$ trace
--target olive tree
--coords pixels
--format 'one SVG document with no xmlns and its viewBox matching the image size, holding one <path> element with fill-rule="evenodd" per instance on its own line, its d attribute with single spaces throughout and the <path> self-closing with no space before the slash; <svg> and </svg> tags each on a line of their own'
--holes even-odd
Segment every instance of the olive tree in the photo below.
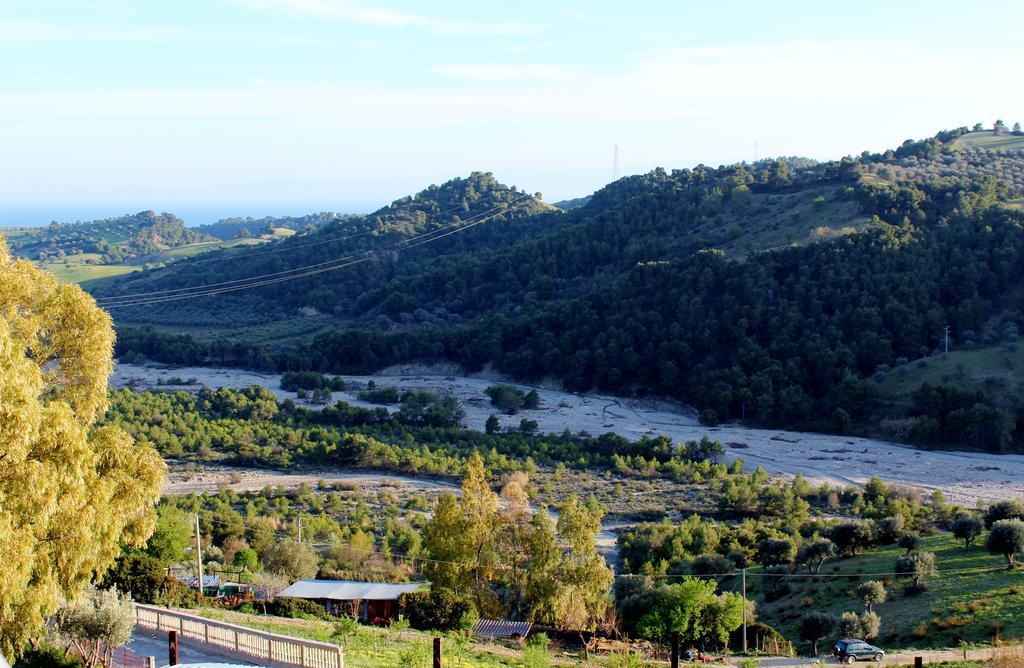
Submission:
<svg viewBox="0 0 1024 668">
<path fill-rule="evenodd" d="M 954 520 L 952 527 L 952 533 L 958 540 L 963 540 L 965 549 L 969 549 L 971 545 L 981 533 L 983 526 L 981 520 L 972 515 L 961 515 Z"/>
<path fill-rule="evenodd" d="M 814 655 L 818 656 L 818 644 L 820 640 L 828 636 L 834 632 L 839 624 L 839 620 L 833 615 L 826 613 L 818 612 L 814 612 L 806 615 L 801 618 L 799 630 L 800 638 L 803 640 L 811 643 Z"/>
<path fill-rule="evenodd" d="M 840 634 L 845 637 L 855 638 L 872 639 L 878 636 L 881 629 L 881 618 L 875 612 L 867 612 L 857 613 L 852 611 L 843 613 L 839 619 L 839 626 Z"/>
<path fill-rule="evenodd" d="M 868 612 L 873 612 L 874 605 L 882 603 L 887 599 L 887 592 L 884 583 L 876 580 L 877 581 L 868 581 L 861 584 L 858 588 L 858 592 L 864 600 Z"/>
<path fill-rule="evenodd" d="M 796 562 L 807 567 L 808 573 L 819 573 L 824 563 L 836 556 L 836 550 L 833 542 L 825 538 L 822 538 L 806 543 L 799 548 L 796 555 Z"/>
<path fill-rule="evenodd" d="M 935 554 L 931 552 L 917 552 L 904 555 L 897 559 L 896 566 L 897 573 L 903 576 L 912 578 L 913 585 L 915 589 L 920 589 L 925 578 L 936 573 L 936 561 Z"/>
<path fill-rule="evenodd" d="M 116 589 L 98 590 L 90 586 L 78 601 L 66 604 L 57 610 L 53 622 L 56 633 L 82 656 L 86 668 L 93 668 L 98 665 L 111 666 L 114 651 L 130 642 L 135 626 L 135 615 L 133 603 L 129 597 L 120 595 Z"/>
<path fill-rule="evenodd" d="M 1008 567 L 1012 568 L 1015 563 L 1015 555 L 1019 552 L 1024 551 L 1024 521 L 1017 519 L 1007 519 L 995 522 L 992 527 L 987 542 L 988 551 L 992 554 L 1001 554 L 1006 558 Z"/>
</svg>

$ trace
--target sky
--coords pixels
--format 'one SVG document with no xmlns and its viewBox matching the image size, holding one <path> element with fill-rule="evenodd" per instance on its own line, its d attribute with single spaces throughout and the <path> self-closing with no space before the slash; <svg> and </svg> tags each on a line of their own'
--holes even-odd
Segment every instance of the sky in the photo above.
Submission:
<svg viewBox="0 0 1024 668">
<path fill-rule="evenodd" d="M 1024 121 L 1022 2 L 819 2 L 525 0 L 517 2 L 308 0 L 0 0 L 0 204 L 74 217 L 75 209 L 124 213 L 118 206 L 163 209 L 208 204 L 226 215 L 366 209 L 474 170 L 492 172 L 503 182 L 543 194 L 548 201 L 586 195 L 613 179 L 613 148 L 618 145 L 620 173 L 720 164 L 786 154 L 826 159 L 889 147 L 951 127 L 995 120 Z"/>
</svg>

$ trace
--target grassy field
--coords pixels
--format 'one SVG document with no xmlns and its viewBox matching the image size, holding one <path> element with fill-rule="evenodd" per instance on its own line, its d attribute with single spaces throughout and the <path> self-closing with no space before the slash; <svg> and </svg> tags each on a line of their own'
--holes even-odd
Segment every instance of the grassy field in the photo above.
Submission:
<svg viewBox="0 0 1024 668">
<path fill-rule="evenodd" d="M 969 132 L 956 139 L 952 145 L 952 149 L 975 148 L 982 148 L 1000 150 L 1024 150 L 1024 136 L 1017 136 L 1006 134 L 995 136 L 992 131 Z"/>
<path fill-rule="evenodd" d="M 403 666 L 428 668 L 431 664 L 433 634 L 410 631 L 397 632 L 375 627 L 359 626 L 353 634 L 337 635 L 335 624 L 325 621 L 292 619 L 258 616 L 215 609 L 204 609 L 199 614 L 211 618 L 271 632 L 336 643 L 344 647 L 346 668 L 378 668 L 382 666 Z M 471 642 L 455 634 L 448 634 L 442 642 L 446 664 L 465 668 L 498 668 L 524 665 L 522 653 L 519 649 L 500 645 Z"/>
<path fill-rule="evenodd" d="M 156 262 L 181 259 L 194 256 L 210 251 L 257 245 L 267 240 L 253 238 L 224 241 L 215 241 L 192 244 L 165 250 L 154 256 L 147 257 L 147 261 Z"/>
<path fill-rule="evenodd" d="M 843 198 L 837 189 L 832 187 L 819 187 L 788 193 L 757 194 L 751 195 L 749 208 L 738 210 L 720 219 L 704 222 L 697 231 L 697 235 L 712 239 L 721 239 L 714 245 L 733 257 L 742 257 L 753 251 L 766 250 L 794 245 L 806 245 L 863 229 L 870 223 L 869 218 L 861 214 L 855 201 Z"/>
<path fill-rule="evenodd" d="M 1024 389 L 1024 347 L 1019 343 L 1010 346 L 1000 345 L 968 350 L 955 350 L 946 355 L 939 355 L 909 362 L 888 372 L 879 387 L 883 401 L 903 407 L 909 406 L 911 393 L 925 382 L 935 385 L 942 384 L 968 388 L 980 388 L 1004 393 Z"/>
<path fill-rule="evenodd" d="M 58 277 L 61 281 L 80 284 L 87 289 L 108 282 L 115 277 L 141 270 L 141 267 L 126 265 L 85 264 L 71 261 L 67 266 L 63 262 L 45 263 L 46 269 Z"/>
<path fill-rule="evenodd" d="M 165 250 L 155 254 L 130 260 L 124 263 L 114 264 L 101 264 L 101 255 L 97 253 L 82 253 L 69 256 L 66 265 L 63 261 L 46 263 L 44 267 L 63 281 L 76 283 L 87 289 L 100 286 L 119 276 L 141 270 L 145 264 L 158 265 L 216 250 L 250 246 L 265 243 L 264 239 L 246 239 L 240 240 L 205 242 Z"/>
<path fill-rule="evenodd" d="M 790 594 L 772 603 L 758 602 L 758 618 L 780 630 L 787 638 L 797 640 L 800 617 L 809 612 L 822 611 L 838 615 L 846 611 L 861 611 L 865 608 L 856 590 L 859 583 L 869 580 L 887 581 L 888 600 L 874 609 L 882 617 L 882 632 L 878 641 L 885 649 L 957 647 L 961 641 L 983 644 L 1024 638 L 1024 570 L 1006 570 L 1004 558 L 988 554 L 981 540 L 968 551 L 949 534 L 923 538 L 921 550 L 935 552 L 940 573 L 927 579 L 927 591 L 913 597 L 901 593 L 908 580 L 896 580 L 890 575 L 874 576 L 870 574 L 892 573 L 901 550 L 898 546 L 880 547 L 860 556 L 826 564 L 820 577 L 795 580 Z M 965 569 L 979 569 L 972 572 L 941 573 Z M 808 647 L 797 645 L 804 652 Z"/>
</svg>

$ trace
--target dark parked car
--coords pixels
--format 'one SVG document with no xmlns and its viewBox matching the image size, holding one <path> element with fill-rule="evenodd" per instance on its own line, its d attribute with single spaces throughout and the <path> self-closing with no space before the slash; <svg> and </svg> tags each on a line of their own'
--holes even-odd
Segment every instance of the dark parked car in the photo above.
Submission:
<svg viewBox="0 0 1024 668">
<path fill-rule="evenodd" d="M 833 650 L 833 656 L 838 660 L 847 663 L 853 663 L 858 660 L 868 660 L 881 661 L 884 657 L 884 650 L 858 639 L 843 639 L 837 642 Z"/>
</svg>

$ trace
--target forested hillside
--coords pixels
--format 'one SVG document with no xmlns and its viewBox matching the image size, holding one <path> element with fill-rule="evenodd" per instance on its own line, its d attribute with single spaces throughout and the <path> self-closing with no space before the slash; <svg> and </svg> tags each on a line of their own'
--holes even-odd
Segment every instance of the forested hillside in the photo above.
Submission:
<svg viewBox="0 0 1024 668">
<path fill-rule="evenodd" d="M 367 372 L 395 362 L 450 360 L 474 369 L 488 363 L 520 379 L 558 378 L 569 388 L 676 397 L 697 407 L 707 423 L 732 419 L 841 432 L 879 429 L 876 374 L 934 352 L 948 324 L 954 332 L 981 332 L 1017 319 L 1024 257 L 1024 216 L 1008 206 L 1024 156 L 1020 151 L 994 153 L 995 168 L 978 167 L 983 153 L 964 155 L 963 128 L 886 152 L 821 164 L 793 158 L 747 165 L 654 172 L 622 179 L 595 193 L 586 204 L 559 214 L 538 205 L 513 221 L 494 221 L 418 250 L 377 260 L 372 266 L 221 296 L 115 310 L 122 323 L 258 322 L 310 309 L 331 315 L 331 326 L 306 344 L 272 348 L 244 342 L 244 332 L 223 330 L 232 340 L 169 338 L 155 330 L 121 328 L 121 349 L 168 361 Z M 468 193 L 489 192 L 486 202 L 513 202 L 518 193 L 481 174 L 427 190 L 365 219 L 328 227 L 304 240 L 343 238 L 287 253 L 167 270 L 121 286 L 123 292 L 179 288 L 247 278 L 323 261 L 355 248 L 372 248 L 380 228 L 412 234 L 482 210 L 466 205 Z M 900 437 L 932 445 L 943 443 L 1000 450 L 1022 446 L 1024 430 L 1016 427 L 1018 402 L 995 404 L 986 393 L 928 399 L 928 389 L 901 414 Z M 461 199 L 465 213 L 445 213 Z"/>
<path fill-rule="evenodd" d="M 194 229 L 198 232 L 223 240 L 257 237 L 266 234 L 279 234 L 282 229 L 297 232 L 306 232 L 314 230 L 336 221 L 354 217 L 350 214 L 341 214 L 333 212 L 323 212 L 302 216 L 271 217 L 267 216 L 262 218 L 246 217 L 239 217 L 223 219 L 215 223 L 200 225 Z"/>
<path fill-rule="evenodd" d="M 117 262 L 129 257 L 211 240 L 211 238 L 197 231 L 185 227 L 183 221 L 173 214 L 144 211 L 137 214 L 86 222 L 62 224 L 55 221 L 45 228 L 26 228 L 5 234 L 13 254 L 35 260 L 43 261 L 81 254 L 98 254 L 104 263 Z"/>
</svg>

